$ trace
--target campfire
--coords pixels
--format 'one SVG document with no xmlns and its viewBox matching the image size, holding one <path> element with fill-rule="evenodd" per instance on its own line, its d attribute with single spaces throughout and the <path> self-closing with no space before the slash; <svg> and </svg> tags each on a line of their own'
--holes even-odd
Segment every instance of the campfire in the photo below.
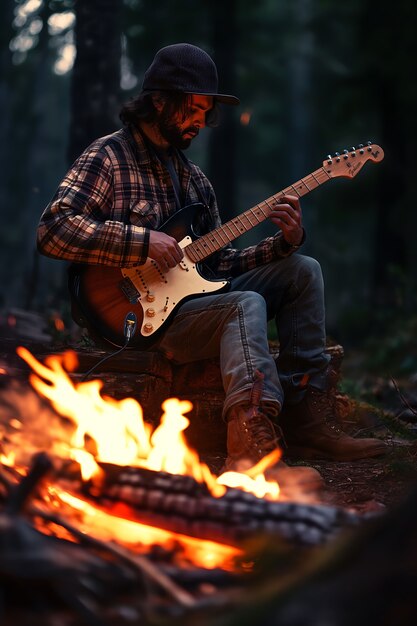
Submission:
<svg viewBox="0 0 417 626">
<path fill-rule="evenodd" d="M 20 347 L 16 352 L 31 368 L 29 380 L 38 397 L 49 400 L 57 417 L 50 425 L 35 414 L 23 422 L 18 415 L 3 425 L 0 462 L 1 480 L 14 504 L 5 510 L 18 512 L 31 491 L 35 504 L 30 511 L 33 528 L 43 536 L 79 543 L 87 537 L 96 546 L 107 549 L 144 570 L 183 604 L 189 603 L 175 585 L 155 571 L 146 556 L 158 549 L 175 556 L 175 567 L 238 573 L 247 572 L 249 567 L 245 555 L 246 542 L 262 533 L 277 534 L 281 540 L 307 545 L 322 543 L 345 527 L 357 523 L 356 515 L 334 508 L 310 503 L 301 491 L 291 498 L 281 493 L 277 483 L 266 479 L 265 471 L 278 460 L 280 452 L 274 452 L 244 473 L 226 472 L 217 477 L 188 445 L 184 433 L 190 421 L 185 415 L 193 408 L 189 401 L 170 398 L 163 403 L 160 424 L 155 429 L 145 421 L 140 404 L 132 398 L 118 400 L 102 395 L 102 381 L 77 382 L 69 375 L 77 366 L 75 353 L 69 352 L 48 357 L 42 365 L 27 349 Z"/>
</svg>

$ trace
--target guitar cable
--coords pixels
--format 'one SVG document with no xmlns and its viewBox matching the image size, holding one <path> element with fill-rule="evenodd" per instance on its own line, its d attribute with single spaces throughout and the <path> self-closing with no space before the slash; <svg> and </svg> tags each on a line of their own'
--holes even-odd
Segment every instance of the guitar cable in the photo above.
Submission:
<svg viewBox="0 0 417 626">
<path fill-rule="evenodd" d="M 100 360 L 87 371 L 82 377 L 80 382 L 84 382 L 94 370 L 106 361 L 114 357 L 120 353 L 127 348 L 136 331 L 137 325 L 137 315 L 133 312 L 129 312 L 126 316 L 124 322 L 124 333 L 125 341 L 124 345 L 114 352 L 110 353 Z"/>
</svg>

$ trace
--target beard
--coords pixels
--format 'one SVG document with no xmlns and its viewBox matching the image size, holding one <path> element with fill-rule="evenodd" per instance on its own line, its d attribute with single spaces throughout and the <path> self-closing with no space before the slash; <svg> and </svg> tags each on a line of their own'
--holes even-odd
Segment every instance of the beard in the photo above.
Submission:
<svg viewBox="0 0 417 626">
<path fill-rule="evenodd" d="M 199 129 L 193 125 L 182 129 L 177 124 L 164 121 L 161 118 L 158 123 L 158 129 L 162 137 L 174 148 L 184 150 L 189 147 L 194 137 L 198 135 Z M 186 138 L 185 135 L 191 133 L 195 136 Z"/>
</svg>

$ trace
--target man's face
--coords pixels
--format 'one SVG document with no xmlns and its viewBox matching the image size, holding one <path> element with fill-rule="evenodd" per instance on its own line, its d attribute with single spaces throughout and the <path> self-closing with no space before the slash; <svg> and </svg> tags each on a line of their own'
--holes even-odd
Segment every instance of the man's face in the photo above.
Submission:
<svg viewBox="0 0 417 626">
<path fill-rule="evenodd" d="M 206 123 L 206 114 L 212 109 L 214 104 L 212 96 L 192 95 L 190 104 L 185 113 L 179 112 L 169 122 L 159 120 L 158 126 L 161 136 L 173 147 L 184 150 L 188 148 L 193 140 L 198 134 L 200 129 L 205 127 Z"/>
</svg>

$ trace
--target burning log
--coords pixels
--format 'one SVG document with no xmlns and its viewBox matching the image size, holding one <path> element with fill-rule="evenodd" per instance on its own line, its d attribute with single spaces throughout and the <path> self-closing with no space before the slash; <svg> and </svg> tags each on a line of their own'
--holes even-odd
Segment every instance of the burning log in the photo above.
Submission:
<svg viewBox="0 0 417 626">
<path fill-rule="evenodd" d="M 161 549 L 155 555 L 152 550 L 147 557 L 112 541 L 103 541 L 84 532 L 49 509 L 42 500 L 40 485 L 43 478 L 52 472 L 53 467 L 48 455 L 41 453 L 35 456 L 27 474 L 23 477 L 11 467 L 0 465 L 0 483 L 3 488 L 3 508 L 0 512 L 0 588 L 8 602 L 0 604 L 0 622 L 9 625 L 28 624 L 28 615 L 34 605 L 44 625 L 66 621 L 62 614 L 62 605 L 80 617 L 83 623 L 93 626 L 107 626 L 109 622 L 103 619 L 103 613 L 116 613 L 111 623 L 120 626 L 122 622 L 123 603 L 119 614 L 111 605 L 122 597 L 130 603 L 129 615 L 160 611 L 166 615 L 172 612 L 178 616 L 180 607 L 186 610 L 212 605 L 209 598 L 200 597 L 199 588 L 208 578 L 223 588 L 236 583 L 237 575 L 217 569 L 208 574 L 207 570 L 199 568 L 187 569 L 176 566 L 173 554 Z M 175 582 L 177 578 L 195 591 L 194 595 Z M 21 608 L 19 600 L 24 591 L 26 611 Z M 214 604 L 223 605 L 224 599 L 217 598 Z M 167 605 L 165 596 L 171 598 L 174 604 Z M 59 612 L 60 618 L 53 617 Z"/>
<path fill-rule="evenodd" d="M 103 601 L 105 594 L 116 589 L 125 589 L 134 582 L 138 582 L 129 569 L 94 553 L 84 550 L 79 544 L 40 532 L 23 516 L 23 512 L 41 480 L 52 469 L 52 464 L 46 455 L 40 454 L 34 457 L 33 464 L 27 475 L 17 482 L 2 475 L 1 481 L 6 490 L 4 511 L 0 512 L 0 587 L 3 599 L 0 608 L 0 620 L 2 624 L 12 606 L 21 604 L 22 594 L 25 599 L 25 606 L 37 606 L 37 612 L 48 613 L 52 608 L 63 604 L 73 610 L 89 624 L 99 626 L 104 626 L 91 608 L 91 601 L 94 597 Z M 16 617 L 10 623 L 16 624 L 20 621 Z M 82 600 L 90 595 L 90 603 Z M 44 615 L 43 622 L 47 621 Z"/>
<path fill-rule="evenodd" d="M 331 506 L 291 502 L 269 501 L 238 489 L 228 488 L 223 496 L 218 498 L 212 496 L 206 484 L 198 482 L 190 476 L 182 476 L 161 472 L 155 472 L 142 468 L 123 467 L 101 463 L 105 477 L 99 486 L 90 481 L 84 485 L 84 493 L 101 508 L 109 513 L 190 536 L 240 546 L 249 539 L 262 533 L 273 534 L 283 540 L 300 546 L 323 544 L 346 528 L 358 525 L 363 518 L 347 510 Z"/>
</svg>

